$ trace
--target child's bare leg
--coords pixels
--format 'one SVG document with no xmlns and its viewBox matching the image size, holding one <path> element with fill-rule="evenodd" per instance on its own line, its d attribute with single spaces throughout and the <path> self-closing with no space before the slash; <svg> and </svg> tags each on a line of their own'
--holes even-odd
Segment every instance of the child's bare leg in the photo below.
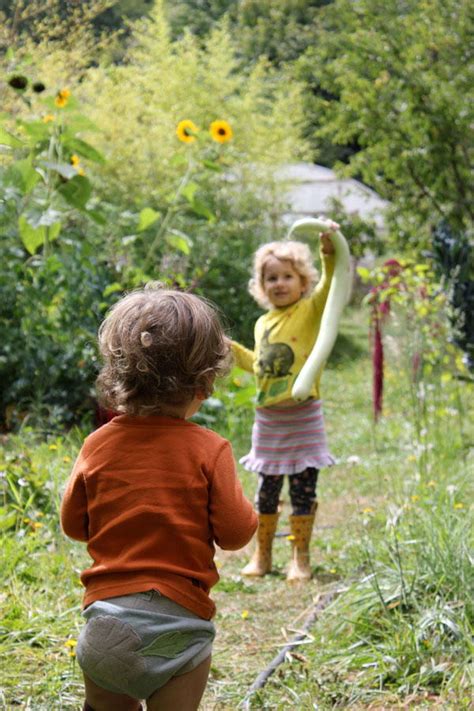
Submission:
<svg viewBox="0 0 474 711">
<path fill-rule="evenodd" d="M 138 700 L 123 694 L 115 693 L 102 688 L 96 684 L 84 674 L 84 678 L 87 704 L 95 711 L 129 711 L 139 711 L 141 705 Z"/>
<path fill-rule="evenodd" d="M 147 699 L 147 711 L 186 711 L 197 711 L 206 686 L 211 663 L 211 655 L 208 658 L 204 660 L 193 670 L 185 674 L 174 677 Z"/>
</svg>

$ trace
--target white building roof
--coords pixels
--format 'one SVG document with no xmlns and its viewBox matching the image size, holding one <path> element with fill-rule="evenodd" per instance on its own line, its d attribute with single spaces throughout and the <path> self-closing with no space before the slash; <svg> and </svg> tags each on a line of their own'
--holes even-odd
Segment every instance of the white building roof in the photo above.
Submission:
<svg viewBox="0 0 474 711">
<path fill-rule="evenodd" d="M 348 214 L 358 214 L 361 218 L 374 220 L 378 226 L 382 228 L 384 223 L 384 213 L 389 204 L 374 191 L 363 184 L 353 179 L 346 179 L 338 177 L 334 171 L 322 166 L 306 163 L 295 163 L 287 166 L 279 171 L 278 176 L 290 185 L 287 195 L 287 199 L 290 204 L 290 211 L 285 216 L 285 220 L 290 223 L 299 218 L 322 215 L 331 215 L 330 198 L 335 198 L 339 200 Z"/>
</svg>

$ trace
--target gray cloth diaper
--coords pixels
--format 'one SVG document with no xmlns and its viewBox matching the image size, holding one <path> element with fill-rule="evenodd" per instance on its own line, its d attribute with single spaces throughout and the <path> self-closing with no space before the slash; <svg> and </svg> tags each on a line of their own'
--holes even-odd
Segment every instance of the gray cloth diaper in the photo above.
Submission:
<svg viewBox="0 0 474 711">
<path fill-rule="evenodd" d="M 201 618 L 154 590 L 94 602 L 82 612 L 87 621 L 79 636 L 76 652 L 79 664 L 84 673 L 99 686 L 113 692 L 125 694 L 138 699 L 146 699 L 172 677 L 189 672 L 211 654 L 215 630 L 213 623 Z"/>
</svg>

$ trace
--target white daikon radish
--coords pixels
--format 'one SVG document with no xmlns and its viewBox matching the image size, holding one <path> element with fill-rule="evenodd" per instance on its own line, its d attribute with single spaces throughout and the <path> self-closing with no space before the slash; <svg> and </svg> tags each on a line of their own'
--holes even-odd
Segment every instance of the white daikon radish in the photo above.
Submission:
<svg viewBox="0 0 474 711">
<path fill-rule="evenodd" d="M 295 231 L 302 228 L 310 228 L 318 233 L 327 232 L 335 251 L 335 267 L 317 338 L 312 350 L 307 360 L 296 379 L 292 389 L 292 398 L 298 401 L 307 400 L 314 382 L 330 354 L 335 342 L 338 332 L 340 318 L 345 305 L 349 286 L 350 268 L 350 254 L 348 245 L 340 230 L 332 230 L 333 222 L 324 218 L 319 218 L 304 218 L 297 221 L 293 224 L 289 231 L 288 237 L 292 236 Z"/>
</svg>

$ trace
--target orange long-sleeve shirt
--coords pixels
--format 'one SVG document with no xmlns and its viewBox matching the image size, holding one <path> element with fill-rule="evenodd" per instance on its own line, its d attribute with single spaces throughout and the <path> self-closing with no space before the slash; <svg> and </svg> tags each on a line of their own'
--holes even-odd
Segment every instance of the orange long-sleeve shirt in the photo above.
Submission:
<svg viewBox="0 0 474 711">
<path fill-rule="evenodd" d="M 257 528 L 257 518 L 251 504 L 244 496 L 237 476 L 230 443 L 217 434 L 186 420 L 160 416 L 134 417 L 120 415 L 87 437 L 76 461 L 61 504 L 61 521 L 64 532 L 72 538 L 85 542 L 93 563 L 80 577 L 85 587 L 84 606 L 96 600 L 148 590 L 153 588 L 205 619 L 210 619 L 215 614 L 215 606 L 208 592 L 219 578 L 214 562 L 214 542 L 224 549 L 235 550 L 245 546 Z"/>
</svg>

